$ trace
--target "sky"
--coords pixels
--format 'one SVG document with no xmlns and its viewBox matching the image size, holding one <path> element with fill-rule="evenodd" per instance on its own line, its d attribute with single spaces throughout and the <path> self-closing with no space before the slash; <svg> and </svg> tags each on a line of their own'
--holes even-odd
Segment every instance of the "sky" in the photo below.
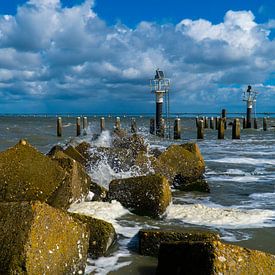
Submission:
<svg viewBox="0 0 275 275">
<path fill-rule="evenodd" d="M 258 92 L 257 105 L 257 112 L 275 112 L 275 0 L 225 0 L 221 1 L 141 0 L 137 1 L 117 0 L 0 0 L 0 113 L 121 113 L 126 114 L 151 113 L 155 112 L 155 96 L 150 92 L 149 79 L 154 77 L 156 68 L 160 68 L 171 81 L 170 94 L 170 108 L 172 112 L 218 112 L 225 107 L 229 112 L 244 112 L 246 108 L 241 96 L 249 84 Z"/>
</svg>

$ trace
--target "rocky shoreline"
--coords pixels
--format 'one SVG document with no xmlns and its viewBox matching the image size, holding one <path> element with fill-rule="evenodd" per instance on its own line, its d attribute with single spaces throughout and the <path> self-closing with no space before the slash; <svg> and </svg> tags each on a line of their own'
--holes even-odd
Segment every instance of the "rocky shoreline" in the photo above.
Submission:
<svg viewBox="0 0 275 275">
<path fill-rule="evenodd" d="M 87 257 L 96 258 L 106 255 L 118 237 L 112 224 L 105 221 L 84 215 L 68 212 L 70 205 L 87 199 L 109 202 L 116 200 L 135 214 L 148 216 L 155 220 L 161 218 L 172 198 L 171 187 L 184 191 L 211 192 L 203 176 L 205 164 L 197 144 L 191 143 L 170 146 L 163 152 L 150 149 L 141 136 L 135 134 L 130 136 L 121 130 L 114 133 L 112 146 L 94 148 L 88 143 L 70 144 L 64 148 L 56 145 L 46 156 L 39 152 L 26 141 L 22 140 L 12 148 L 0 153 L 0 244 L 2 248 L 0 255 L 0 274 L 84 274 Z M 275 259 L 273 255 L 222 243 L 217 234 L 207 231 L 174 231 L 170 230 L 158 231 L 144 229 L 139 232 L 139 250 L 141 255 L 151 255 L 160 258 L 156 274 L 188 274 L 273 274 L 275 269 Z M 134 166 L 145 176 L 111 180 L 108 190 L 91 179 L 86 170 L 90 165 L 94 165 L 103 158 L 107 158 L 109 165 L 119 172 Z"/>
</svg>

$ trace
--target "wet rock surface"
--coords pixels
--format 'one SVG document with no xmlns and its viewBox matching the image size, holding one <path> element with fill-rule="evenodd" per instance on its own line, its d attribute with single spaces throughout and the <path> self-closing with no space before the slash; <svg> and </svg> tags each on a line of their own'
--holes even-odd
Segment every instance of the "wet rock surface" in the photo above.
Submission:
<svg viewBox="0 0 275 275">
<path fill-rule="evenodd" d="M 89 238 L 89 230 L 85 224 L 74 219 L 67 213 L 61 210 L 56 209 L 44 203 L 37 202 L 16 202 L 0 203 L 0 242 L 1 246 L 0 255 L 0 274 L 70 274 L 83 273 L 85 269 Z"/>
<path fill-rule="evenodd" d="M 139 253 L 142 255 L 158 257 L 159 250 L 161 243 L 169 242 L 182 241 L 187 241 L 191 242 L 198 241 L 208 241 L 219 240 L 220 238 L 218 234 L 209 231 L 195 230 L 181 229 L 183 230 L 167 230 L 147 229 L 143 229 L 138 232 L 139 242 Z"/>
<path fill-rule="evenodd" d="M 34 200 L 47 201 L 65 180 L 66 176 L 66 172 L 55 162 L 38 151 L 25 141 L 21 141 L 13 147 L 5 151 L 0 153 L 0 171 L 1 175 L 0 180 L 0 201 L 27 201 Z"/>
<path fill-rule="evenodd" d="M 134 213 L 147 216 L 154 217 L 158 217 L 163 214 L 169 204 L 171 200 L 171 193 L 169 184 L 166 178 L 162 176 L 158 175 L 151 175 L 147 176 L 135 177 L 124 179 L 120 179 L 114 180 L 110 183 L 108 196 L 110 200 L 114 199 L 119 201 L 122 205 L 130 209 Z"/>
<path fill-rule="evenodd" d="M 71 213 L 72 216 L 76 218 L 88 225 L 89 230 L 90 234 L 89 245 L 89 256 L 95 259 L 102 256 L 106 256 L 107 253 L 109 248 L 113 245 L 117 238 L 117 236 L 114 228 L 112 224 L 108 222 L 88 216 L 80 214 Z"/>
<path fill-rule="evenodd" d="M 156 274 L 204 274 L 206 275 L 215 274 L 274 274 L 275 268 L 275 256 L 270 254 L 233 245 L 223 243 L 217 240 L 205 240 L 203 241 L 187 241 L 162 243 L 160 247 L 158 261 L 158 265 Z"/>
</svg>

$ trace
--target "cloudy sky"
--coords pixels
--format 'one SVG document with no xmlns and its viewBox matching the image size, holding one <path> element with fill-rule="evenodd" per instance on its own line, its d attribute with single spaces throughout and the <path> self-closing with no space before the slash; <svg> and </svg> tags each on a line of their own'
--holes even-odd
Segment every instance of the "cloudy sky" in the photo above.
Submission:
<svg viewBox="0 0 275 275">
<path fill-rule="evenodd" d="M 59 113 L 63 112 L 96 113 L 129 113 L 154 112 L 154 96 L 150 94 L 149 79 L 154 77 L 155 69 L 160 67 L 171 80 L 171 108 L 173 112 L 218 112 L 222 107 L 232 112 L 245 110 L 245 106 L 241 99 L 242 93 L 249 83 L 258 92 L 257 111 L 275 111 L 275 5 L 274 0 L 205 1 L 201 0 L 186 1 L 176 0 L 142 0 L 136 1 L 124 0 L 0 0 L 0 113 Z"/>
</svg>

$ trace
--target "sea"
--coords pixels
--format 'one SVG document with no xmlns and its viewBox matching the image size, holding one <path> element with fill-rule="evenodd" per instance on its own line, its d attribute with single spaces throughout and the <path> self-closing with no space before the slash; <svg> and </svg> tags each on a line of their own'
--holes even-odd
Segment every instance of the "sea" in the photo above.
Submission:
<svg viewBox="0 0 275 275">
<path fill-rule="evenodd" d="M 226 131 L 224 140 L 217 140 L 217 130 L 205 129 L 205 140 L 196 140 L 195 118 L 187 117 L 181 117 L 181 130 L 182 139 L 177 141 L 167 138 L 158 138 L 149 134 L 149 117 L 143 116 L 135 116 L 138 130 L 150 147 L 164 150 L 171 144 L 179 144 L 187 142 L 197 142 L 206 163 L 205 177 L 211 189 L 211 193 L 185 192 L 172 190 L 173 200 L 162 217 L 155 219 L 135 215 L 131 213 L 115 200 L 110 203 L 86 201 L 71 205 L 70 211 L 81 213 L 103 219 L 113 224 L 118 235 L 117 243 L 106 256 L 95 260 L 89 258 L 87 261 L 86 274 L 154 274 L 157 264 L 156 258 L 139 255 L 137 233 L 141 228 L 168 229 L 206 229 L 219 233 L 224 242 L 275 254 L 275 118 L 268 118 L 268 131 L 262 131 L 262 119 L 258 118 L 258 129 L 247 129 L 241 130 L 241 140 L 232 140 L 230 125 Z M 91 143 L 93 147 L 112 146 L 112 133 L 115 121 L 115 116 L 105 115 L 106 130 L 100 133 L 100 116 L 96 115 L 88 116 L 89 126 L 87 130 L 87 135 L 76 138 L 76 117 L 71 115 L 62 116 L 63 134 L 61 138 L 56 136 L 56 117 L 48 115 L 27 115 L 25 116 L 0 116 L 0 150 L 2 151 L 14 145 L 22 138 L 26 139 L 41 152 L 46 153 L 56 144 L 65 146 L 71 143 L 86 141 Z M 114 171 L 105 160 L 87 170 L 93 180 L 107 188 L 110 181 L 116 178 L 123 178 L 141 175 L 137 169 L 125 171 Z M 130 132 L 131 116 L 121 116 L 121 127 Z M 170 122 L 172 129 L 173 123 L 173 118 Z M 233 120 L 229 118 L 228 123 Z"/>
</svg>

